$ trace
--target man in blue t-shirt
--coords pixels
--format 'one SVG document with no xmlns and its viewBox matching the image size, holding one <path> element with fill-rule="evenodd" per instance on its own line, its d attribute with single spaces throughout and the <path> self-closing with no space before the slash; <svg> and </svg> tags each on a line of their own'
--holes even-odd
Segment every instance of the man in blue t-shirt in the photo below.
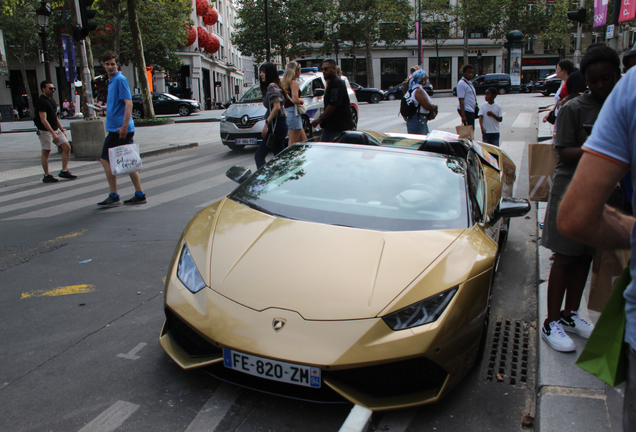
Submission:
<svg viewBox="0 0 636 432">
<path fill-rule="evenodd" d="M 584 153 L 568 190 L 563 199 L 558 216 L 558 228 L 562 234 L 598 248 L 611 249 L 626 249 L 631 247 L 632 257 L 630 264 L 630 271 L 633 280 L 625 291 L 627 322 L 625 332 L 625 341 L 629 344 L 627 384 L 625 394 L 623 421 L 623 430 L 630 431 L 636 430 L 636 261 L 636 232 L 633 228 L 636 219 L 632 216 L 623 214 L 606 204 L 609 197 L 618 182 L 631 167 L 631 182 L 636 185 L 636 145 L 636 68 L 632 68 L 617 84 L 604 104 L 594 125 L 592 133 L 583 146 Z M 615 67 L 619 73 L 620 64 L 616 63 Z"/>
<path fill-rule="evenodd" d="M 118 146 L 132 143 L 135 129 L 132 117 L 132 100 L 128 81 L 118 70 L 119 66 L 116 53 L 109 51 L 102 56 L 102 63 L 108 75 L 108 87 L 106 125 L 107 135 L 105 139 L 100 160 L 104 168 L 110 190 L 109 196 L 97 205 L 101 207 L 113 207 L 121 205 L 121 201 L 117 192 L 117 178 L 112 174 L 109 159 L 109 149 Z M 132 198 L 124 201 L 125 205 L 144 204 L 148 201 L 142 189 L 138 172 L 134 172 L 129 175 L 136 191 Z"/>
</svg>

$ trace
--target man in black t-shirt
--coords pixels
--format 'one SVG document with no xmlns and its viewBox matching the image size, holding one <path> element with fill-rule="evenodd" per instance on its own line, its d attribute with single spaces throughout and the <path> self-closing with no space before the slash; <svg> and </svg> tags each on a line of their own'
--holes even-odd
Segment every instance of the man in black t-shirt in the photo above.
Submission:
<svg viewBox="0 0 636 432">
<path fill-rule="evenodd" d="M 324 111 L 317 119 L 312 122 L 314 129 L 319 123 L 323 130 L 321 138 L 321 142 L 330 142 L 340 133 L 347 130 L 352 130 L 355 126 L 353 122 L 350 105 L 350 101 L 347 90 L 346 83 L 342 79 L 337 76 L 335 60 L 330 59 L 323 60 L 322 69 L 325 79 L 329 81 L 324 97 Z"/>
<path fill-rule="evenodd" d="M 62 150 L 62 169 L 58 175 L 59 177 L 69 179 L 77 178 L 68 171 L 68 164 L 70 156 L 70 147 L 64 130 L 57 116 L 57 104 L 52 98 L 56 89 L 50 81 L 46 80 L 41 82 L 42 95 L 36 100 L 35 105 L 36 115 L 34 119 L 42 149 L 41 158 L 41 162 L 44 172 L 44 176 L 42 180 L 45 183 L 56 183 L 58 179 L 49 174 L 49 170 L 48 161 L 53 143 Z"/>
</svg>

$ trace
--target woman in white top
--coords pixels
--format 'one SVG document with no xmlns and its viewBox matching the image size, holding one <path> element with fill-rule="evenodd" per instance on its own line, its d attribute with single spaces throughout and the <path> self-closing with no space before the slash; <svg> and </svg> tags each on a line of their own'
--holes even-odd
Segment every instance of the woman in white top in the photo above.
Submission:
<svg viewBox="0 0 636 432">
<path fill-rule="evenodd" d="M 426 72 L 420 69 L 420 70 L 415 71 L 409 85 L 410 99 L 418 108 L 417 113 L 406 120 L 407 126 L 407 132 L 410 134 L 416 134 L 427 135 L 429 132 L 427 115 L 431 111 L 438 109 L 437 105 L 432 104 L 429 96 L 423 88 L 428 79 Z"/>
</svg>

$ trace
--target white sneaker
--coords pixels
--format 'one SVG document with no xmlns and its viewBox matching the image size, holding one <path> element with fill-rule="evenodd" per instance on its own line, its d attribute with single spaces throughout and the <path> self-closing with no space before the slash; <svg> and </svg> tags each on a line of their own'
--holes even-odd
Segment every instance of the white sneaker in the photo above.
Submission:
<svg viewBox="0 0 636 432">
<path fill-rule="evenodd" d="M 558 321 L 549 322 L 550 331 L 546 330 L 545 325 L 542 326 L 541 336 L 543 340 L 547 342 L 550 347 L 559 352 L 571 352 L 575 351 L 575 345 L 571 338 L 567 335 L 566 335 Z"/>
<path fill-rule="evenodd" d="M 594 325 L 590 323 L 579 315 L 577 311 L 572 311 L 572 316 L 568 319 L 563 317 L 561 313 L 561 318 L 559 322 L 565 331 L 575 333 L 587 339 L 591 334 L 594 329 Z"/>
</svg>

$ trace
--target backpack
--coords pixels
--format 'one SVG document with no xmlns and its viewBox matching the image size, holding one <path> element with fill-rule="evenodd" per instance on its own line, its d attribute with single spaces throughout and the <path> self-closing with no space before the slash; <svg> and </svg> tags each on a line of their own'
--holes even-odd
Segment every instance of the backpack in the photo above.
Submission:
<svg viewBox="0 0 636 432">
<path fill-rule="evenodd" d="M 414 104 L 410 99 L 410 93 L 408 92 L 404 94 L 401 100 L 399 113 L 405 121 L 410 117 L 411 117 L 417 113 L 419 107 Z"/>
</svg>

